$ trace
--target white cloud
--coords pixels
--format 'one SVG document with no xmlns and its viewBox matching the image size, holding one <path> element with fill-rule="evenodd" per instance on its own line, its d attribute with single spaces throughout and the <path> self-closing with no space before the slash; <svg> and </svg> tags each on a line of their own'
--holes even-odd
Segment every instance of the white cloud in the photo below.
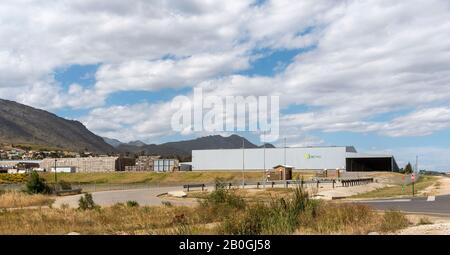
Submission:
<svg viewBox="0 0 450 255">
<path fill-rule="evenodd" d="M 208 1 L 136 1 L 132 3 L 115 0 L 91 1 L 70 1 L 50 2 L 24 1 L 1 1 L 0 6 L 0 71 L 0 88 L 20 87 L 29 94 L 33 91 L 34 84 L 58 91 L 55 97 L 67 97 L 67 91 L 53 88 L 59 85 L 53 81 L 51 76 L 55 68 L 69 66 L 73 64 L 101 64 L 99 76 L 102 79 L 93 93 L 100 94 L 104 97 L 106 92 L 118 90 L 160 88 L 166 86 L 183 86 L 175 83 L 189 78 L 192 83 L 246 67 L 247 57 L 240 53 L 246 47 L 237 43 L 242 33 L 242 14 L 250 8 L 251 1 L 228 1 L 224 2 Z M 134 84 L 137 76 L 145 74 L 144 67 L 149 68 L 157 78 L 146 78 L 140 84 Z M 46 109 L 73 106 L 63 103 L 67 100 L 58 100 L 63 104 L 49 100 Z M 2 93 L 5 97 L 23 102 L 34 102 L 35 100 L 22 101 L 23 97 Z M 128 68 L 136 69 L 128 73 L 131 77 L 123 77 L 123 71 Z M 178 61 L 161 60 L 168 55 L 182 60 Z M 107 80 L 112 77 L 123 80 Z M 86 97 L 90 97 L 89 93 L 83 93 Z M 112 74 L 118 70 L 120 74 Z M 179 74 L 175 80 L 174 74 Z M 135 66 L 143 63 L 142 67 Z"/>
<path fill-rule="evenodd" d="M 450 97 L 450 36 L 450 6 L 447 1 L 429 1 L 425 7 L 421 1 L 398 2 L 386 1 L 345 1 L 345 4 L 336 4 L 317 18 L 318 29 L 313 31 L 317 37 L 317 44 L 314 49 L 304 54 L 298 55 L 285 71 L 272 78 L 234 76 L 230 78 L 204 82 L 213 94 L 278 94 L 284 106 L 295 104 L 308 106 L 309 112 L 285 115 L 283 119 L 290 122 L 289 126 L 300 126 L 305 131 L 311 130 L 373 132 L 394 136 L 428 134 L 447 127 L 450 122 L 447 118 L 440 119 L 439 125 L 423 125 L 419 128 L 397 132 L 423 116 L 413 115 L 403 119 L 374 122 L 370 118 L 397 111 L 414 112 L 424 108 L 428 113 L 440 107 L 448 108 Z M 398 121 L 405 121 L 404 126 L 399 125 Z"/>
<path fill-rule="evenodd" d="M 147 141 L 156 140 L 161 137 L 167 135 L 174 134 L 170 125 L 170 119 L 175 110 L 171 108 L 170 103 L 158 103 L 154 104 L 144 103 L 139 104 L 122 106 L 115 106 L 99 108 L 93 110 L 85 117 L 80 121 L 89 128 L 89 129 L 102 136 L 118 138 L 122 141 L 142 140 Z"/>
<path fill-rule="evenodd" d="M 382 132 L 387 135 L 396 137 L 401 136 L 418 136 L 429 135 L 436 131 L 439 131 L 450 127 L 450 107 L 439 107 L 437 108 L 430 108 L 421 110 L 411 113 L 407 115 L 396 118 L 389 123 Z"/>
<path fill-rule="evenodd" d="M 144 90 L 153 91 L 165 88 L 192 86 L 201 81 L 223 75 L 232 73 L 234 71 L 241 70 L 249 67 L 248 56 L 243 56 L 237 52 L 224 52 L 226 53 L 204 54 L 199 54 L 178 60 L 171 59 L 150 61 L 142 60 L 129 61 L 114 65 L 109 64 L 101 66 L 96 75 L 96 89 L 105 94 L 117 91 L 136 90 Z"/>
</svg>

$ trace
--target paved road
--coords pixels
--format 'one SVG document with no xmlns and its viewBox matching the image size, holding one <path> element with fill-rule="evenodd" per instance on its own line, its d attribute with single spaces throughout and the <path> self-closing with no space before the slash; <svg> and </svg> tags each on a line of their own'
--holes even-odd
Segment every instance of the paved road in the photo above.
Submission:
<svg viewBox="0 0 450 255">
<path fill-rule="evenodd" d="M 358 201 L 356 202 L 368 205 L 378 210 L 386 210 L 393 209 L 402 211 L 406 212 L 417 213 L 444 214 L 450 214 L 450 195 L 444 195 L 444 196 L 413 198 L 398 199 L 378 200 Z"/>
<path fill-rule="evenodd" d="M 104 206 L 109 206 L 113 205 L 117 203 L 124 203 L 131 200 L 136 201 L 141 205 L 161 205 L 162 199 L 158 197 L 159 194 L 166 193 L 170 191 L 178 191 L 183 189 L 179 186 L 174 187 L 163 187 L 155 188 L 139 189 L 125 190 L 105 191 L 95 192 L 91 193 L 93 197 L 94 202 L 99 205 Z M 73 196 L 58 197 L 53 205 L 54 206 L 59 208 L 62 204 L 66 204 L 74 208 L 78 207 L 78 200 L 83 195 L 77 195 Z M 176 201 L 174 202 L 170 201 L 174 204 L 179 205 L 192 205 L 194 202 L 184 201 Z"/>
</svg>

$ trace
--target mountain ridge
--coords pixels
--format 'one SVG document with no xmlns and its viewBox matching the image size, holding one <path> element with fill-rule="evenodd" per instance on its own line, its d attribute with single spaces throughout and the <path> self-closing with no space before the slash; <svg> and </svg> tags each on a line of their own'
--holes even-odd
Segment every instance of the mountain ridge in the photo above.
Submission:
<svg viewBox="0 0 450 255">
<path fill-rule="evenodd" d="M 88 151 L 98 153 L 112 153 L 116 151 L 114 147 L 108 144 L 100 137 L 88 130 L 81 122 L 73 120 L 68 120 L 60 117 L 55 114 L 46 111 L 5 99 L 0 99 L 0 142 L 4 143 L 19 144 L 29 144 L 40 145 L 75 151 Z"/>
<path fill-rule="evenodd" d="M 189 157 L 192 150 L 217 149 L 235 149 L 242 148 L 243 142 L 245 148 L 261 148 L 265 145 L 257 146 L 245 138 L 235 134 L 227 137 L 219 135 L 211 135 L 188 140 L 177 141 L 158 144 L 146 144 L 137 146 L 130 143 L 122 143 L 115 148 L 122 153 L 147 154 L 156 154 L 167 157 L 168 156 L 174 156 Z M 266 144 L 266 148 L 274 148 L 273 144 Z"/>
</svg>

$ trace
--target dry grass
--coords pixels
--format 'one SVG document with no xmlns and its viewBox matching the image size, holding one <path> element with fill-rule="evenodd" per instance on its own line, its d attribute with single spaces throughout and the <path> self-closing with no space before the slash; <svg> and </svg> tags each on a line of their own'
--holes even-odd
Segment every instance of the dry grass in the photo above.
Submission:
<svg viewBox="0 0 450 255">
<path fill-rule="evenodd" d="M 412 196 L 412 184 L 404 186 L 398 185 L 379 189 L 369 192 L 360 194 L 350 197 L 353 198 L 384 198 L 389 197 L 408 196 Z M 422 176 L 414 185 L 415 195 L 429 187 L 435 184 L 438 179 L 435 177 L 426 176 Z"/>
<path fill-rule="evenodd" d="M 144 172 L 131 172 L 89 173 L 58 173 L 58 180 L 62 180 L 71 183 L 91 184 L 93 183 L 116 184 L 136 184 L 140 183 L 166 185 L 172 184 L 174 185 L 190 183 L 214 183 L 217 178 L 227 182 L 241 181 L 242 177 L 242 172 L 238 171 L 218 171 L 200 172 L 176 172 L 166 173 Z M 261 172 L 255 172 L 246 172 L 245 177 L 247 181 L 260 181 L 263 177 Z M 301 178 L 302 175 L 306 179 L 312 177 L 313 173 L 298 172 L 294 172 L 294 178 Z M 41 176 L 46 179 L 47 182 L 52 183 L 54 180 L 54 175 L 50 173 L 42 173 Z"/>
<path fill-rule="evenodd" d="M 277 188 L 269 188 L 265 189 L 232 189 L 228 191 L 234 195 L 242 197 L 246 202 L 266 202 L 271 201 L 275 199 L 291 196 L 293 192 L 293 189 Z M 194 198 L 203 199 L 207 198 L 210 193 L 209 191 L 195 191 L 187 193 L 187 198 Z"/>
<path fill-rule="evenodd" d="M 381 216 L 380 216 L 368 207 L 363 205 L 348 204 L 344 204 L 322 203 L 318 208 L 314 215 L 312 214 L 300 214 L 300 226 L 296 233 L 299 234 L 365 234 L 375 231 L 381 220 Z"/>
<path fill-rule="evenodd" d="M 89 210 L 85 211 L 67 208 L 63 209 L 45 209 L 5 211 L 0 214 L 0 234 L 65 234 L 71 232 L 78 232 L 84 234 L 156 234 L 159 232 L 169 231 L 180 223 L 174 220 L 181 217 L 184 218 L 194 213 L 191 208 L 179 207 L 129 207 L 118 205 L 117 206 L 109 207 L 96 210 Z M 193 220 L 188 222 L 190 224 L 198 223 Z"/>
<path fill-rule="evenodd" d="M 47 206 L 51 205 L 54 201 L 55 200 L 47 196 L 38 194 L 32 195 L 27 194 L 22 192 L 18 192 L 12 191 L 14 192 L 6 192 L 2 194 L 0 194 L 0 208 L 18 208 L 32 206 Z"/>
<path fill-rule="evenodd" d="M 418 223 L 416 224 L 419 225 L 430 225 L 434 223 L 427 217 L 421 217 Z"/>
<path fill-rule="evenodd" d="M 78 232 L 84 234 L 233 234 L 365 234 L 371 232 L 391 232 L 405 227 L 409 224 L 404 215 L 398 212 L 376 213 L 366 206 L 351 204 L 340 204 L 323 201 L 310 200 L 305 192 L 296 190 L 291 194 L 274 199 L 267 203 L 248 203 L 238 195 L 232 192 L 222 190 L 211 194 L 201 203 L 196 207 L 165 206 L 151 207 L 128 206 L 124 204 L 84 211 L 65 207 L 60 209 L 52 208 L 5 210 L 0 210 L 0 234 L 65 234 L 71 232 Z"/>
</svg>

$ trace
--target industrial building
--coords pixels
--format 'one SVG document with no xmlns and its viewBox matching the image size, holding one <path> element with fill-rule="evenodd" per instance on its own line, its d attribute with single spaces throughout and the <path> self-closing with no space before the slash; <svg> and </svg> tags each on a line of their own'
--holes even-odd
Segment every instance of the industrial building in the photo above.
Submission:
<svg viewBox="0 0 450 255">
<path fill-rule="evenodd" d="M 159 156 L 139 156 L 136 160 L 135 165 L 125 167 L 125 171 L 153 171 L 154 169 L 154 161 L 159 159 L 161 157 Z"/>
<path fill-rule="evenodd" d="M 179 161 L 176 159 L 155 159 L 153 165 L 153 170 L 156 172 L 169 172 L 178 171 L 179 169 Z"/>
<path fill-rule="evenodd" d="M 44 159 L 41 163 L 41 167 L 47 171 L 51 171 L 51 169 L 55 167 L 55 159 L 57 169 L 60 167 L 73 167 L 75 172 L 106 172 L 121 171 L 125 171 L 126 166 L 131 166 L 135 165 L 135 158 L 111 157 L 81 157 L 79 158 L 56 158 L 58 159 L 48 158 Z"/>
<path fill-rule="evenodd" d="M 263 148 L 241 149 L 192 150 L 192 171 L 237 171 L 243 169 L 247 171 L 270 169 L 275 166 L 280 165 L 290 165 L 296 170 L 326 170 L 335 169 L 350 171 L 398 171 L 398 166 L 393 155 L 378 155 L 358 153 L 353 146 L 334 146 L 330 147 L 308 147 L 286 148 Z"/>
</svg>

